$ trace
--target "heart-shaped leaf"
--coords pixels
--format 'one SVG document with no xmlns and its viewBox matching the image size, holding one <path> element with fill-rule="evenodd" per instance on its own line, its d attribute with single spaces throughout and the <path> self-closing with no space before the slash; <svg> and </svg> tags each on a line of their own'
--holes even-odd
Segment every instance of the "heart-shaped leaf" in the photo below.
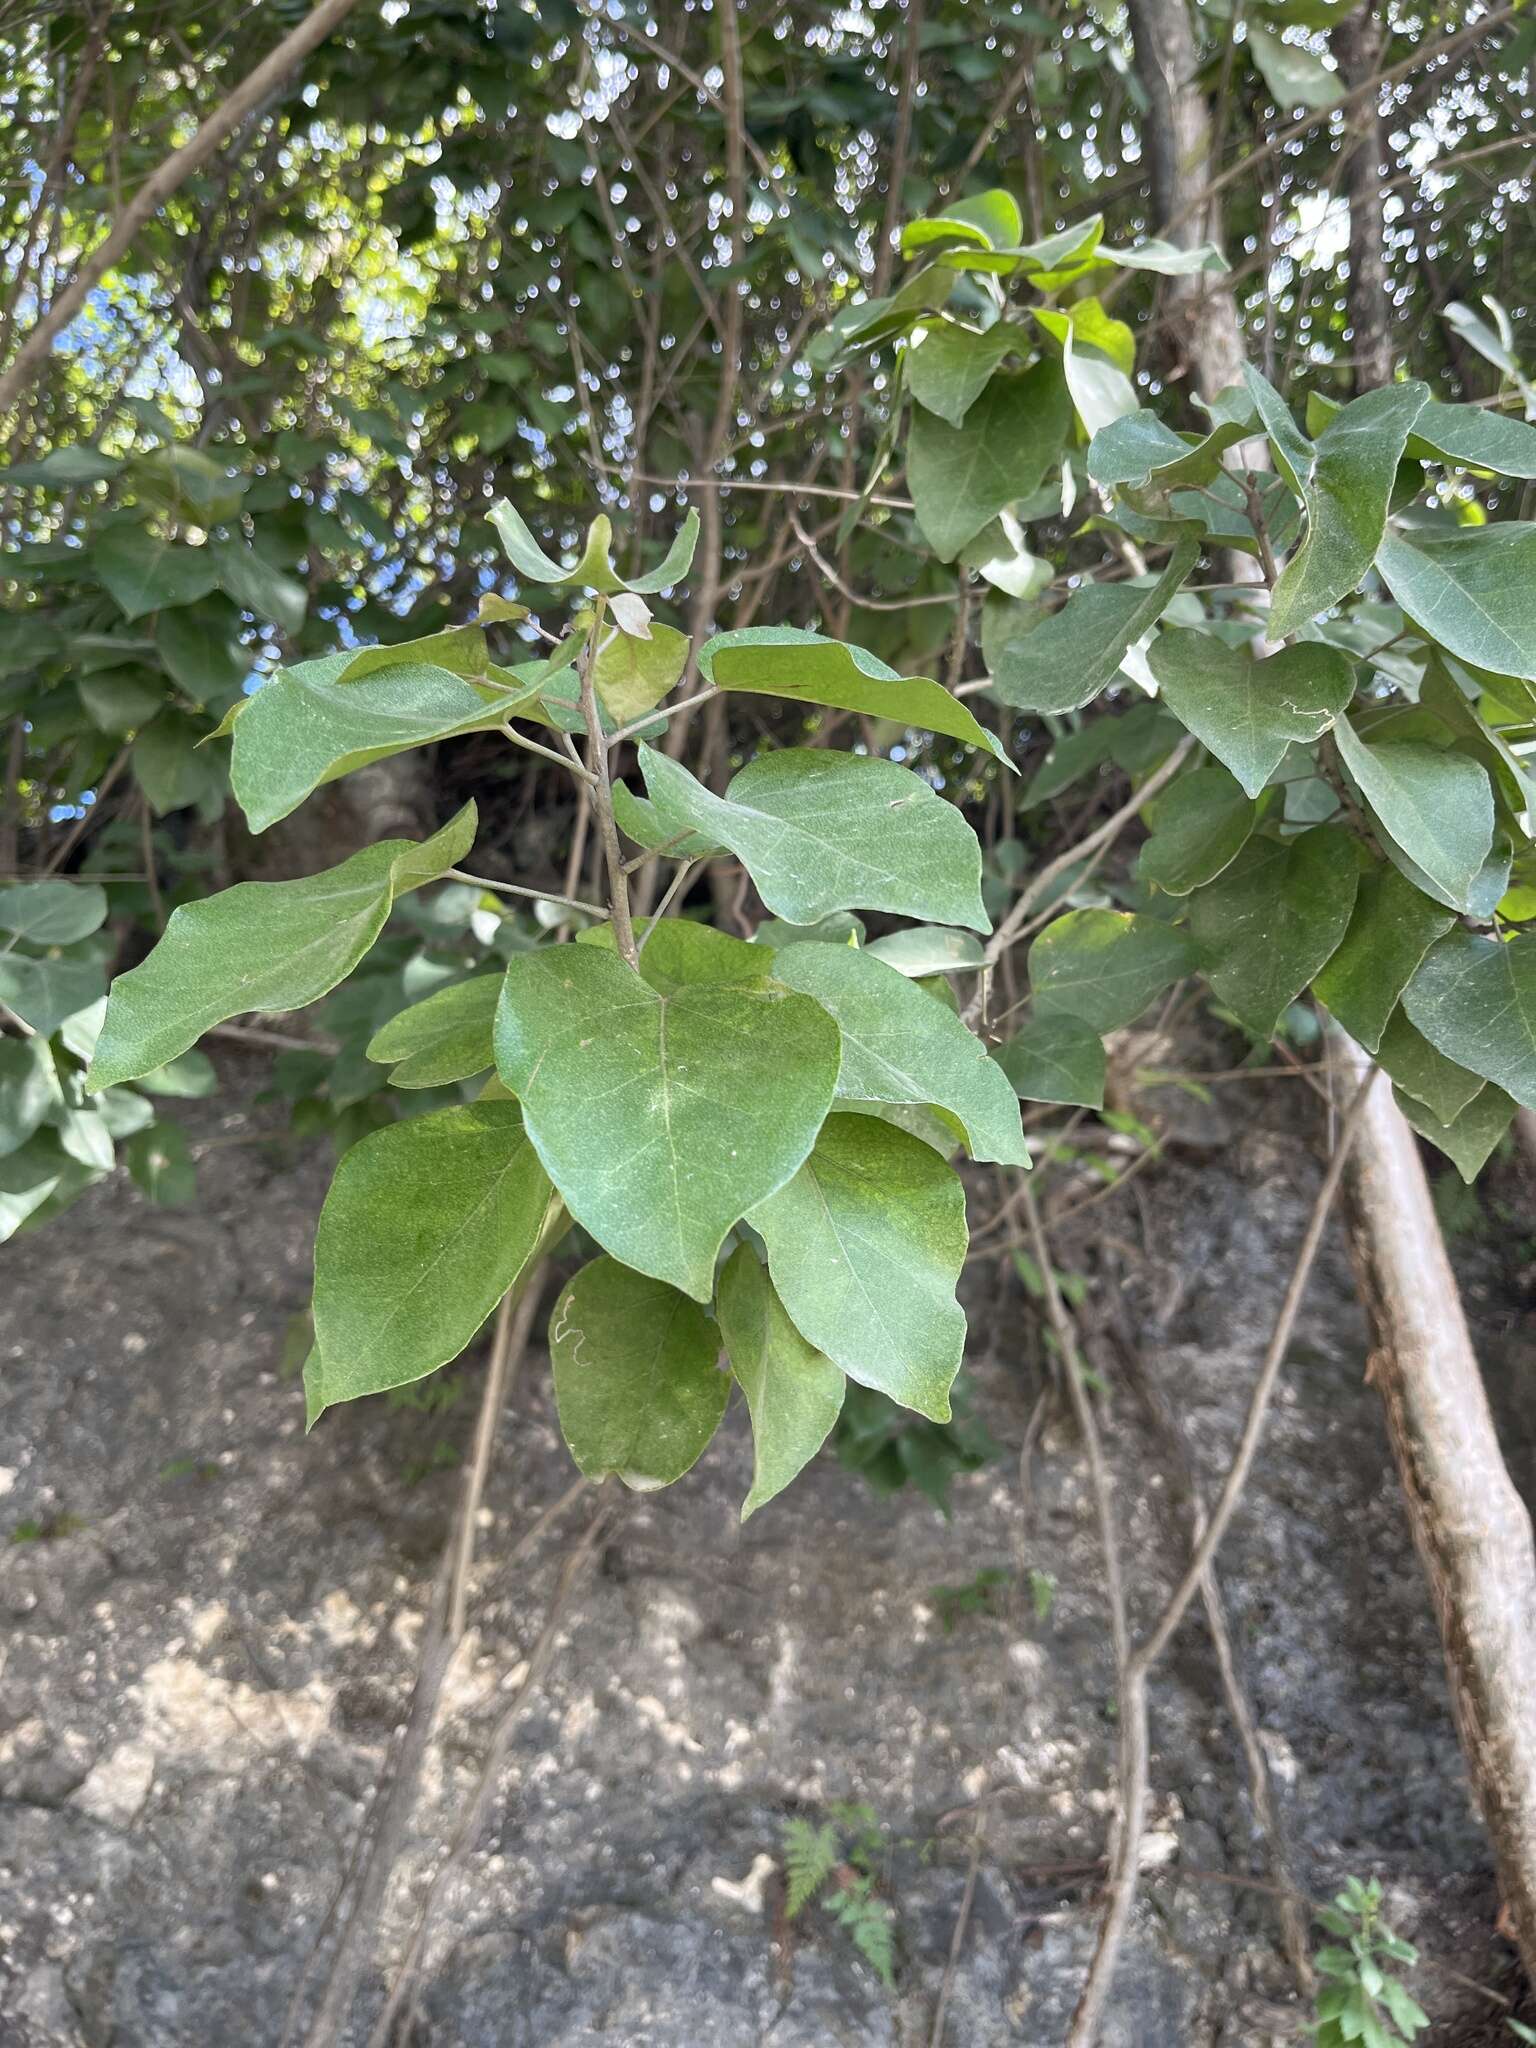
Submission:
<svg viewBox="0 0 1536 2048">
<path fill-rule="evenodd" d="M 914 773 L 885 760 L 822 749 L 790 749 L 758 756 L 732 780 L 724 798 L 716 796 L 668 756 L 642 746 L 639 759 L 662 839 L 695 831 L 701 843 L 725 846 L 744 863 L 769 910 L 792 923 L 808 924 L 841 909 L 882 910 L 985 931 L 991 929 L 980 899 L 980 846 L 962 813 Z"/>
<path fill-rule="evenodd" d="M 648 1491 L 671 1483 L 688 1471 L 713 1437 L 729 1398 L 730 1377 L 718 1368 L 719 1337 L 714 1325 L 696 1303 L 669 1285 L 606 1257 L 583 1266 L 565 1289 L 550 1320 L 549 1339 L 557 1408 L 562 1432 L 578 1466 L 590 1479 L 615 1474 L 629 1486 Z"/>
<path fill-rule="evenodd" d="M 344 1152 L 321 1213 L 315 1241 L 314 1325 L 319 1362 L 313 1389 L 327 1406 L 416 1381 L 460 1355 L 534 1253 L 551 1207 L 551 1187 L 524 1133 L 517 1103 L 501 1100 L 444 1109 L 378 1129 Z"/>
<path fill-rule="evenodd" d="M 826 1012 L 808 998 L 747 984 L 693 984 L 664 996 L 614 954 L 595 946 L 564 946 L 522 956 L 509 963 L 495 1023 L 496 1063 L 502 1082 L 522 1100 L 528 1132 L 572 1215 L 614 1256 L 704 1302 L 711 1297 L 716 1256 L 731 1225 L 791 1176 L 805 1159 L 834 1095 L 839 1065 L 838 1030 Z"/>
<path fill-rule="evenodd" d="M 1353 666 L 1342 652 L 1317 642 L 1299 642 L 1262 661 L 1244 647 L 1231 647 L 1209 635 L 1183 629 L 1163 631 L 1149 652 L 1149 665 L 1167 708 L 1230 770 L 1249 797 L 1257 797 L 1293 743 L 1309 743 L 1329 729 L 1353 697 L 1355 683 Z"/>
<path fill-rule="evenodd" d="M 1357 843 L 1343 827 L 1316 826 L 1291 840 L 1254 836 L 1223 875 L 1192 896 L 1191 931 L 1201 950 L 1203 968 L 1214 991 L 1256 1038 L 1269 1039 L 1286 1008 L 1308 985 L 1342 942 L 1353 910 L 1360 872 Z"/>
<path fill-rule="evenodd" d="M 1491 1081 L 1527 1108 L 1536 1108 L 1536 933 L 1525 933 L 1505 943 L 1455 929 L 1431 948 L 1403 992 L 1403 1008 L 1422 1035 L 1451 1061 Z"/>
<path fill-rule="evenodd" d="M 1029 1164 L 1015 1094 L 980 1042 L 947 1006 L 893 967 L 856 949 L 804 942 L 779 951 L 773 969 L 776 979 L 814 999 L 836 1020 L 842 1040 L 837 1095 L 865 1101 L 932 1104 L 950 1111 L 961 1123 L 972 1158 L 1017 1166 Z"/>
<path fill-rule="evenodd" d="M 787 1184 L 753 1210 L 749 1219 L 764 1239 L 775 1289 L 800 1333 L 846 1374 L 938 1422 L 950 1418 L 949 1389 L 961 1362 L 966 1322 L 954 1294 L 967 1246 L 964 1188 L 946 1161 L 920 1139 L 872 1117 L 839 1113 L 828 1118 L 811 1156 Z"/>
</svg>

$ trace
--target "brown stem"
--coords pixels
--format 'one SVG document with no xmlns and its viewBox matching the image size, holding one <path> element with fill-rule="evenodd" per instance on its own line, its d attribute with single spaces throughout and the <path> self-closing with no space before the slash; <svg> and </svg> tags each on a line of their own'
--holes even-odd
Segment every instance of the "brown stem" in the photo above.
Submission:
<svg viewBox="0 0 1536 2048">
<path fill-rule="evenodd" d="M 526 1660 L 524 1673 L 497 1721 L 478 1780 L 446 1856 L 435 1873 L 383 2008 L 369 2037 L 368 2048 L 386 2048 L 406 1997 L 414 1985 L 446 1887 L 471 1852 L 483 1826 L 516 1725 L 544 1675 L 573 1596 L 594 1557 L 611 1512 L 607 1504 L 600 1502 L 586 1529 L 568 1554 L 536 1644 Z"/>
<path fill-rule="evenodd" d="M 443 1553 L 408 1716 L 393 1768 L 376 1793 L 354 1863 L 327 1920 L 334 1919 L 346 1889 L 352 1888 L 352 1903 L 330 1963 L 319 2004 L 304 2037 L 306 2048 L 332 2048 L 344 2033 L 357 1991 L 368 1966 L 388 1887 L 414 1807 L 444 1684 L 463 1632 L 468 1579 L 472 1565 L 476 1524 L 507 1389 L 527 1344 L 541 1294 L 542 1263 L 537 1252 L 518 1285 L 505 1297 L 498 1317 L 477 1421 L 472 1457 L 465 1471 L 458 1509 Z M 312 1956 L 293 1993 L 283 2040 L 293 2039 Z"/>
<path fill-rule="evenodd" d="M 628 880 L 613 809 L 609 750 L 602 729 L 595 680 L 596 649 L 603 627 L 605 600 L 597 597 L 594 620 L 578 662 L 583 717 L 587 728 L 587 765 L 599 841 L 608 878 L 610 908 L 618 952 L 631 967 L 637 966 L 638 956 L 631 913 Z"/>
<path fill-rule="evenodd" d="M 1017 940 L 1033 909 L 1056 879 L 1075 864 L 1107 847 L 1152 798 L 1173 779 L 1193 748 L 1194 740 L 1186 735 L 1160 765 L 1117 811 L 1073 846 L 1047 863 L 1025 888 L 985 948 L 982 982 L 965 1011 L 965 1021 L 972 1024 L 982 1011 L 986 975 Z"/>
<path fill-rule="evenodd" d="M 1313 1207 L 1292 1274 L 1253 1392 L 1239 1443 L 1220 1494 L 1184 1574 L 1149 1634 L 1135 1651 L 1120 1659 L 1124 1679 L 1119 1703 L 1120 1754 L 1119 1759 L 1120 1822 L 1112 1848 L 1106 1906 L 1092 1963 L 1068 2033 L 1066 2048 L 1094 2048 L 1137 1890 L 1149 1775 L 1148 1684 L 1152 1670 L 1203 1584 L 1242 1494 L 1263 1433 L 1268 1406 L 1283 1363 L 1351 1147 L 1364 1116 L 1376 1070 L 1369 1066 L 1342 1124 L 1336 1146 Z"/>
</svg>

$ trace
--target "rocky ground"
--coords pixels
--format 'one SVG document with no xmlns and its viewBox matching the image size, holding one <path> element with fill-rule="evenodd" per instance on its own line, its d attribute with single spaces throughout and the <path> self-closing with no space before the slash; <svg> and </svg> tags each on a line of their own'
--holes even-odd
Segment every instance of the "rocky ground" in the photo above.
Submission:
<svg viewBox="0 0 1536 2048">
<path fill-rule="evenodd" d="M 658 2048 L 926 2044 L 974 1850 L 977 1880 L 948 2005 L 950 2048 L 1059 2042 L 1093 1937 L 1093 1864 L 1105 1841 L 1115 1713 L 1100 1569 L 1079 1448 L 1061 1421 L 1043 1433 L 1025 1522 L 1016 1461 L 1037 1390 L 1038 1342 L 1022 1294 L 977 1273 L 975 1401 L 1004 1454 L 956 1486 L 950 1521 L 913 1491 L 882 1499 L 829 1457 L 743 1529 L 749 1436 L 737 1411 L 695 1473 L 667 1494 L 626 1499 L 561 1633 L 547 1682 L 519 1725 L 488 1828 L 446 1902 L 413 2040 L 434 2048 L 570 2048 L 600 2040 Z M 0 2043 L 13 2048 L 274 2048 L 401 1713 L 457 1478 L 438 1447 L 463 1443 L 474 1411 L 474 1368 L 446 1416 L 373 1403 L 332 1414 L 306 1442 L 298 1383 L 281 1370 L 286 1329 L 306 1299 L 308 1246 L 327 1166 L 241 1142 L 268 1112 L 224 1105 L 201 1122 L 203 1197 L 193 1211 L 158 1211 L 115 1181 L 5 1254 L 0 1335 Z M 1257 1476 L 1221 1560 L 1229 1618 L 1305 1888 L 1325 1892 L 1350 1871 L 1383 1878 L 1394 1918 L 1435 1960 L 1491 1983 L 1506 1966 L 1485 1842 L 1467 1801 L 1430 1614 L 1390 1470 L 1341 1242 L 1320 1265 Z M 1220 1877 L 1267 1874 L 1209 1641 L 1197 1614 L 1180 1635 L 1157 1692 L 1149 1873 L 1105 2048 L 1254 2048 L 1298 2037 L 1273 1900 Z M 1124 1248 L 1126 1305 L 1145 1373 L 1179 1414 L 1206 1479 L 1222 1468 L 1316 1180 L 1308 1110 L 1283 1090 L 1248 1091 L 1221 1156 L 1169 1161 L 1095 1219 Z M 514 1390 L 480 1533 L 473 1616 L 357 2023 L 359 2041 L 588 1506 L 578 1501 L 530 1562 L 505 1564 L 517 1536 L 571 1483 L 541 1359 L 531 1356 Z M 882 1884 L 899 1917 L 897 1991 L 888 1994 L 824 1913 L 782 1922 L 781 1823 L 840 1799 L 868 1802 L 889 1836 Z M 1108 1428 L 1140 1606 L 1169 1581 L 1179 1526 L 1143 1403 L 1116 1384 Z M 1536 1352 L 1512 1305 L 1507 1258 L 1465 1239 L 1468 1293 L 1520 1481 L 1536 1478 L 1525 1390 Z M 1430 2042 L 1465 2041 L 1478 1998 L 1431 1964 L 1414 1985 L 1439 2020 Z M 992 1566 L 1015 1575 L 993 1610 L 946 1616 L 940 1595 Z M 1026 1591 L 1030 1570 L 1055 1583 L 1046 1616 Z"/>
</svg>

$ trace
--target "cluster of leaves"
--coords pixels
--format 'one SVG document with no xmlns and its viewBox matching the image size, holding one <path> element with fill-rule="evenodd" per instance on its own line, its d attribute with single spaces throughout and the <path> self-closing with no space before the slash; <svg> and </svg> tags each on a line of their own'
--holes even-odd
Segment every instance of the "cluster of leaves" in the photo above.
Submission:
<svg viewBox="0 0 1536 2048">
<path fill-rule="evenodd" d="M 168 438 L 173 429 L 155 407 L 141 403 L 136 416 L 159 417 L 160 445 L 126 459 L 81 445 L 56 448 L 38 461 L 0 471 L 0 487 L 45 506 L 58 494 L 93 505 L 88 548 L 35 513 L 12 557 L 12 573 L 25 582 L 29 604 L 7 616 L 0 638 L 0 713 L 23 720 L 40 779 L 29 784 L 34 803 L 45 801 L 58 759 L 75 791 L 94 789 L 123 757 L 142 802 L 155 817 L 186 810 L 211 823 L 222 813 L 226 781 L 223 761 L 201 747 L 279 641 L 297 640 L 307 619 L 309 570 L 318 566 L 285 478 L 250 474 L 250 451 L 191 447 Z"/>
<path fill-rule="evenodd" d="M 1471 1179 L 1523 1103 L 1536 1106 L 1536 856 L 1529 833 L 1536 720 L 1536 525 L 1493 521 L 1452 487 L 1466 477 L 1536 478 L 1536 429 L 1478 406 L 1444 404 L 1411 379 L 1339 406 L 1314 397 L 1305 433 L 1258 370 L 1211 402 L 1207 431 L 1180 435 L 1143 407 L 1113 350 L 1131 345 L 1086 287 L 1106 257 L 1097 221 L 1034 249 L 1016 245 L 1017 208 L 995 192 L 907 229 L 917 268 L 894 296 L 906 341 L 897 372 L 912 396 L 906 467 L 917 519 L 938 555 L 962 553 L 993 587 L 981 636 L 990 696 L 1012 711 L 1062 721 L 1131 686 L 1154 697 L 1142 770 L 1195 741 L 1186 769 L 1157 797 L 1126 907 L 1069 908 L 1029 947 L 1030 1017 L 998 1055 L 1023 1096 L 1101 1107 L 1105 1035 L 1129 1024 L 1185 974 L 1199 970 L 1225 1012 L 1261 1043 L 1309 988 L 1385 1067 L 1412 1122 Z M 1058 606 L 1009 594 L 1043 478 L 1059 499 L 1079 458 L 1099 497 L 1087 526 L 1163 559 L 1160 568 L 1088 579 Z M 1205 551 L 1217 546 L 1256 558 L 1272 586 L 1267 612 L 1210 608 L 1186 587 Z M 1065 731 L 1044 768 L 1054 791 L 1099 762 L 1131 719 Z M 1033 304 L 1023 316 L 998 279 L 1075 295 L 1060 313 Z M 957 275 L 977 288 L 965 320 L 949 304 Z M 843 329 L 844 351 L 870 345 L 868 329 Z"/>
<path fill-rule="evenodd" d="M 1381 1916 L 1382 1890 L 1378 1880 L 1363 1881 L 1350 1877 L 1331 1905 L 1318 1910 L 1316 1918 L 1343 1945 L 1324 1946 L 1313 1959 L 1323 1981 L 1317 1996 L 1315 2038 L 1319 2048 L 1343 2048 L 1356 2041 L 1364 2048 L 1399 2048 L 1400 2042 L 1412 2042 L 1431 2022 L 1395 1972 L 1415 1966 L 1419 1960 L 1417 1948 L 1393 1934 Z"/>
<path fill-rule="evenodd" d="M 109 1092 L 180 1059 L 207 1029 L 246 1012 L 286 1012 L 326 999 L 349 1041 L 338 1058 L 296 1055 L 349 1137 L 318 1234 L 309 1410 L 417 1381 L 458 1355 L 534 1258 L 575 1223 L 602 1251 L 567 1284 L 550 1323 L 556 1402 L 580 1468 L 661 1486 L 695 1463 L 727 1406 L 722 1348 L 751 1411 L 758 1460 L 747 1513 L 783 1488 L 828 1438 L 852 1382 L 916 1415 L 918 1436 L 869 1414 L 842 1434 L 845 1453 L 942 1487 L 968 1450 L 922 1428 L 946 1425 L 966 1327 L 954 1290 L 966 1253 L 965 1195 L 950 1156 L 1025 1166 L 1018 1099 L 1103 1108 L 1105 1041 L 1193 971 L 1258 1042 L 1310 988 L 1391 1073 L 1410 1118 L 1471 1177 L 1536 1084 L 1536 933 L 1525 930 L 1535 878 L 1525 753 L 1536 734 L 1536 638 L 1525 571 L 1536 528 L 1461 518 L 1440 501 L 1446 475 L 1535 472 L 1536 430 L 1405 382 L 1297 423 L 1262 375 L 1213 401 L 1208 431 L 1181 437 L 1139 406 L 1113 320 L 1090 289 L 1106 270 L 1207 265 L 1209 251 L 1107 250 L 1100 220 L 1027 245 L 1013 200 L 992 192 L 907 229 L 914 271 L 870 321 L 839 322 L 829 345 L 846 357 L 897 338 L 897 387 L 912 392 L 905 466 L 918 524 L 940 556 L 965 553 L 989 588 L 984 689 L 1006 711 L 1057 720 L 1058 741 L 1021 801 L 1025 810 L 1108 757 L 1144 775 L 1182 744 L 1189 759 L 1157 799 L 1136 874 L 1107 903 L 1070 875 L 1028 952 L 1029 1016 L 989 1055 L 967 1022 L 986 1012 L 994 946 L 977 835 L 940 780 L 879 752 L 762 745 L 719 790 L 658 743 L 685 674 L 726 703 L 770 695 L 807 718 L 851 714 L 871 733 L 937 735 L 971 762 L 954 793 L 1012 770 L 1008 746 L 950 689 L 813 630 L 757 625 L 690 640 L 652 612 L 689 575 L 697 519 L 644 575 L 619 572 L 608 516 L 562 559 L 503 501 L 490 514 L 520 590 L 575 594 L 537 661 L 498 662 L 493 636 L 529 624 L 525 604 L 488 593 L 476 624 L 288 664 L 226 714 L 232 792 L 260 834 L 334 780 L 450 737 L 493 732 L 560 768 L 600 815 L 612 913 L 547 898 L 537 919 L 489 915 L 469 857 L 473 804 L 425 842 L 383 841 L 304 881 L 248 884 L 178 907 L 151 958 L 115 983 L 87 1084 Z M 1080 468 L 1099 493 L 1088 523 L 1163 565 L 1085 581 L 1056 606 L 1014 594 L 1032 503 L 1047 488 L 1059 518 Z M 676 894 L 696 865 L 729 855 L 768 913 L 749 941 L 677 914 L 631 925 L 626 875 L 671 861 Z M 1257 556 L 1273 584 L 1259 648 L 1253 617 L 1184 587 L 1213 547 Z M 426 924 L 482 919 L 477 959 L 385 938 L 391 914 L 437 883 Z M 1101 694 L 1156 693 L 1128 716 L 1068 726 Z M 634 744 L 641 789 L 610 778 L 624 744 Z M 865 917 L 920 921 L 868 940 Z M 956 981 L 983 969 L 962 1016 Z"/>
<path fill-rule="evenodd" d="M 989 157 L 1028 198 L 1029 227 L 979 230 L 1037 280 L 1058 274 L 1075 301 L 1087 228 L 1062 223 L 1102 212 L 1098 246 L 1133 264 L 1148 217 L 1137 167 L 1151 156 L 1144 63 L 1121 16 L 1077 9 L 1064 21 L 1010 0 L 929 0 L 917 40 L 922 85 L 897 162 L 904 11 L 746 5 L 739 12 L 746 190 L 732 197 L 718 77 L 720 19 L 704 9 L 611 16 L 556 0 L 511 9 L 481 0 L 437 0 L 428 8 L 358 6 L 219 156 L 169 198 L 60 347 L 9 436 L 0 507 L 11 552 L 0 642 L 0 710 L 24 720 L 27 819 L 94 789 L 126 740 L 137 785 L 158 812 L 219 807 L 221 756 L 194 748 L 248 673 L 344 639 L 416 637 L 469 609 L 490 556 L 481 507 L 507 481 L 566 511 L 622 477 L 640 534 L 665 508 L 640 485 L 718 460 L 723 475 L 801 474 L 807 452 L 838 455 L 838 401 L 802 338 L 828 312 L 846 329 L 911 313 L 882 287 L 862 306 L 889 201 L 938 219 L 965 186 L 980 110 L 989 110 Z M 0 30 L 13 114 L 0 138 L 0 358 L 165 154 L 269 48 L 279 25 L 262 13 L 155 0 L 124 10 L 23 10 Z M 1525 238 L 1505 230 L 1518 186 L 1500 161 L 1445 167 L 1465 134 L 1520 144 L 1511 113 L 1531 57 L 1532 25 L 1517 20 L 1387 92 L 1398 197 L 1386 239 L 1390 290 L 1427 373 L 1475 390 L 1487 370 L 1520 375 L 1512 336 L 1478 309 L 1491 283 L 1515 306 L 1529 301 Z M 1331 190 L 1349 124 L 1335 112 L 1223 198 L 1271 360 L 1319 359 L 1322 390 L 1347 389 L 1346 311 Z M 1189 9 L 1201 77 L 1219 91 L 1215 159 L 1298 107 L 1326 110 L 1342 96 L 1329 38 L 1347 10 L 1329 0 L 1244 7 L 1208 0 Z M 841 535 L 853 635 L 905 668 L 931 658 L 953 620 L 953 582 L 899 531 L 863 525 Z M 1082 384 L 1128 368 L 1124 334 L 1149 328 L 1152 372 L 1168 357 L 1153 276 L 1107 269 L 1125 324 L 1046 307 Z M 781 510 L 768 492 L 723 493 L 724 565 L 773 547 Z M 940 324 L 912 389 L 940 395 L 918 465 L 940 464 L 955 391 L 954 337 Z M 1435 6 L 1385 14 L 1387 69 L 1461 18 Z M 805 556 L 775 571 L 778 616 L 807 617 L 821 602 Z M 720 449 L 701 446 L 699 427 L 731 396 Z M 884 401 L 866 401 L 852 430 L 884 433 Z M 719 346 L 732 300 L 743 324 L 739 350 Z M 1013 117 L 1026 71 L 1028 120 Z"/>
<path fill-rule="evenodd" d="M 793 1816 L 782 1824 L 781 1843 L 787 1887 L 785 1915 L 792 1920 L 814 1901 L 835 1920 L 885 1986 L 894 1987 L 896 1918 L 893 1908 L 877 1891 L 888 1859 L 888 1846 L 875 1811 L 865 1803 L 834 1802 L 820 1823 Z"/>
<path fill-rule="evenodd" d="M 944 1424 L 966 1329 L 954 1292 L 966 1250 L 964 1193 L 949 1154 L 1026 1165 L 1016 1091 L 956 1013 L 949 982 L 860 939 L 855 910 L 931 920 L 940 944 L 951 926 L 986 933 L 979 844 L 964 816 L 912 770 L 876 756 L 800 747 L 759 754 L 718 795 L 663 749 L 637 745 L 645 795 L 608 781 L 608 756 L 678 683 L 686 644 L 646 603 L 686 573 L 697 522 L 645 576 L 621 577 L 604 517 L 573 560 L 554 560 L 505 503 L 492 516 L 523 584 L 585 592 L 545 660 L 507 671 L 490 658 L 481 626 L 284 668 L 231 716 L 232 786 L 254 830 L 267 829 L 328 781 L 445 734 L 489 727 L 560 760 L 640 851 L 609 869 L 613 914 L 570 935 L 569 906 L 552 905 L 542 944 L 507 943 L 498 971 L 455 976 L 380 1025 L 363 1049 L 399 1089 L 437 1093 L 439 1107 L 380 1127 L 344 1152 L 316 1236 L 315 1349 L 304 1373 L 312 1422 L 330 1404 L 417 1381 L 457 1356 L 534 1258 L 574 1222 L 602 1249 L 565 1287 L 550 1321 L 550 1346 L 561 1425 L 580 1468 L 646 1487 L 671 1483 L 695 1462 L 722 1418 L 731 1382 L 716 1366 L 723 1346 L 752 1416 L 757 1469 L 744 1514 L 780 1491 L 827 1439 L 851 1380 Z M 208 1029 L 242 1012 L 297 1010 L 333 991 L 368 958 L 397 902 L 442 879 L 459 888 L 477 822 L 470 805 L 427 842 L 386 841 L 304 881 L 247 884 L 177 909 L 151 957 L 115 982 L 88 1079 L 102 1092 L 175 1058 Z M 720 693 L 769 691 L 946 731 L 990 754 L 999 743 L 930 679 L 903 679 L 865 653 L 790 628 L 718 634 L 698 650 L 698 669 Z M 631 922 L 624 873 L 657 857 L 688 867 L 727 848 L 772 914 L 751 944 L 683 916 Z M 392 968 L 348 985 L 350 1014 L 374 1021 L 402 985 Z M 491 598 L 487 615 L 521 612 Z"/>
<path fill-rule="evenodd" d="M 181 1125 L 160 1112 L 161 1101 L 207 1095 L 216 1083 L 207 1055 L 188 1049 L 137 1074 L 133 1085 L 116 1086 L 88 1099 L 83 1080 L 106 1014 L 109 946 L 101 929 L 108 914 L 107 892 L 100 885 L 45 879 L 0 889 L 0 1003 L 14 1021 L 18 1035 L 0 1038 L 0 1242 L 24 1226 L 44 1223 L 113 1170 L 120 1152 L 135 1181 L 154 1201 L 182 1204 L 195 1194 L 195 1166 Z"/>
</svg>

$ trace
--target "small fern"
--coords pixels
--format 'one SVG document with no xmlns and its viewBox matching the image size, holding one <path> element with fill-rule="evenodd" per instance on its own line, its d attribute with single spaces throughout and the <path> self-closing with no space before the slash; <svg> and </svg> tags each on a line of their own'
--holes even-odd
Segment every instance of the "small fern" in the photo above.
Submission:
<svg viewBox="0 0 1536 2048">
<path fill-rule="evenodd" d="M 888 1857 L 888 1843 L 874 1809 L 864 1803 L 834 1802 L 826 1810 L 827 1818 L 818 1823 L 796 1817 L 782 1823 L 781 1846 L 787 1886 L 786 1917 L 792 1920 L 814 1899 L 842 1928 L 856 1949 L 887 1987 L 894 1988 L 896 1917 L 893 1907 L 877 1895 L 876 1885 Z"/>
<path fill-rule="evenodd" d="M 824 1907 L 841 1925 L 856 1948 L 887 1988 L 894 1988 L 894 1951 L 895 1921 L 892 1909 L 873 1895 L 871 1880 L 864 1875 L 850 1880 L 823 1899 Z"/>
<path fill-rule="evenodd" d="M 832 1874 L 839 1860 L 840 1846 L 837 1831 L 831 1822 L 814 1825 L 804 1819 L 792 1818 L 782 1824 L 782 1844 L 787 1884 L 786 1916 L 792 1920 L 810 1902 Z"/>
</svg>

